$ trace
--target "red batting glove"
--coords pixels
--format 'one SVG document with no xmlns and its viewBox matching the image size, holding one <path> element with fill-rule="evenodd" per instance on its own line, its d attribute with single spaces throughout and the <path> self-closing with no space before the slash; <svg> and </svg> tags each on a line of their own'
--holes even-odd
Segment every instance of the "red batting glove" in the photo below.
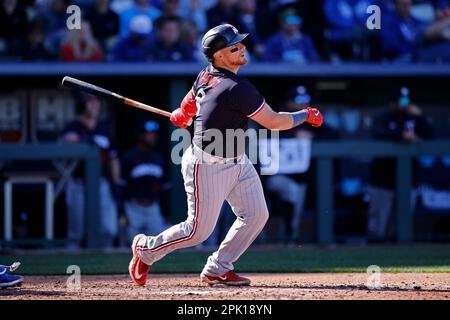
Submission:
<svg viewBox="0 0 450 320">
<path fill-rule="evenodd" d="M 312 125 L 314 127 L 319 127 L 322 125 L 323 121 L 323 117 L 320 111 L 316 108 L 307 107 L 307 110 L 306 108 L 308 115 L 306 121 Z"/>
<path fill-rule="evenodd" d="M 196 115 L 197 111 L 196 99 L 192 90 L 190 90 L 186 95 L 182 101 L 180 105 L 180 107 L 183 113 L 187 116 L 192 117 Z"/>
<path fill-rule="evenodd" d="M 178 108 L 172 112 L 170 117 L 170 121 L 176 126 L 183 128 L 186 128 L 188 125 L 190 119 L 192 119 L 189 116 L 185 115 L 181 109 L 182 108 Z"/>
</svg>

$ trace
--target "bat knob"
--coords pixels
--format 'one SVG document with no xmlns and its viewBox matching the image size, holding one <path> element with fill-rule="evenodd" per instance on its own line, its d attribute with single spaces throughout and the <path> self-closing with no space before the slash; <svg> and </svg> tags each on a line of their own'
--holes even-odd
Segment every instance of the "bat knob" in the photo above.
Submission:
<svg viewBox="0 0 450 320">
<path fill-rule="evenodd" d="M 66 84 L 74 78 L 68 77 L 70 76 L 65 76 L 62 80 L 62 85 L 68 85 Z"/>
</svg>

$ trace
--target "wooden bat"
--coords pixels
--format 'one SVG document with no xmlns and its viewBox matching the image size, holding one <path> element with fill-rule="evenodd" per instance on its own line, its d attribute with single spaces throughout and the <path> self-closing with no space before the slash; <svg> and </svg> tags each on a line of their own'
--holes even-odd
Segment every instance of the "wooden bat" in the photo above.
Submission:
<svg viewBox="0 0 450 320">
<path fill-rule="evenodd" d="M 91 94 L 108 98 L 113 98 L 118 100 L 127 105 L 142 109 L 148 111 L 156 113 L 170 118 L 171 114 L 170 112 L 130 99 L 115 93 L 108 90 L 86 82 L 67 76 L 65 76 L 62 81 L 63 86 L 71 88 L 78 89 Z M 192 123 L 192 119 L 190 119 L 188 126 Z"/>
</svg>

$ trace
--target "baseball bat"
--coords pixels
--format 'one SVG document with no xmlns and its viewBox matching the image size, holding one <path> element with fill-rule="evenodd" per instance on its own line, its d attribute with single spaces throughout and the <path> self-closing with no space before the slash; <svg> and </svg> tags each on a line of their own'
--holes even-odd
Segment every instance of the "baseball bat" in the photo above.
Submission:
<svg viewBox="0 0 450 320">
<path fill-rule="evenodd" d="M 74 78 L 67 76 L 65 76 L 62 81 L 62 85 L 67 87 L 84 91 L 94 95 L 100 96 L 108 98 L 113 98 L 118 100 L 127 105 L 142 109 L 148 111 L 156 113 L 170 118 L 171 114 L 170 112 L 139 102 L 120 95 L 103 88 L 97 86 Z M 192 118 L 190 122 L 192 124 Z"/>
</svg>

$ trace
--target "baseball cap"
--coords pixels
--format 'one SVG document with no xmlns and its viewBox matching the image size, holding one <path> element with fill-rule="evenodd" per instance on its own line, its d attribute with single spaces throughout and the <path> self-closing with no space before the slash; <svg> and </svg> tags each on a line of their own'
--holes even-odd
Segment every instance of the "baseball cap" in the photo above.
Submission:
<svg viewBox="0 0 450 320">
<path fill-rule="evenodd" d="M 308 93 L 306 87 L 299 85 L 288 90 L 287 94 L 287 98 L 291 100 L 291 99 L 294 100 L 297 105 L 309 104 L 311 101 L 311 97 Z"/>
<path fill-rule="evenodd" d="M 160 128 L 160 126 L 156 121 L 150 120 L 143 120 L 139 122 L 135 128 L 135 134 L 138 136 L 142 135 L 140 134 L 149 133 L 158 132 Z"/>
<path fill-rule="evenodd" d="M 410 103 L 410 92 L 408 88 L 406 87 L 400 87 L 402 88 L 396 90 L 392 93 L 391 98 L 392 101 L 396 101 L 399 105 L 401 107 L 405 107 L 409 105 Z"/>
<path fill-rule="evenodd" d="M 141 35 L 148 35 L 152 30 L 152 24 L 151 19 L 144 15 L 137 15 L 132 18 L 129 25 L 130 31 Z"/>
<path fill-rule="evenodd" d="M 139 131 L 140 133 L 151 132 L 156 132 L 159 130 L 160 126 L 158 123 L 152 120 L 148 120 L 143 122 L 142 122 L 139 127 Z"/>
<path fill-rule="evenodd" d="M 280 13 L 280 17 L 282 21 L 283 21 L 289 25 L 300 25 L 302 22 L 302 18 L 298 15 L 297 11 L 293 8 L 287 8 Z"/>
<path fill-rule="evenodd" d="M 309 104 L 311 100 L 310 94 L 309 96 L 306 89 L 304 86 L 299 86 L 296 88 L 296 92 L 295 101 L 297 104 Z"/>
</svg>

